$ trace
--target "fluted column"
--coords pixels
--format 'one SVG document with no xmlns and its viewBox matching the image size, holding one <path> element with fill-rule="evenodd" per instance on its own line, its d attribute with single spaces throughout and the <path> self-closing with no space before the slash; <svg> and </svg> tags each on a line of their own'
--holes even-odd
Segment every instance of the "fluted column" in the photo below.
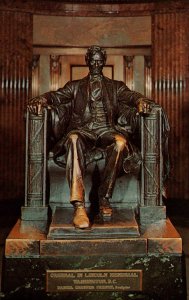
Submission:
<svg viewBox="0 0 189 300">
<path fill-rule="evenodd" d="M 168 196 L 172 198 L 188 198 L 189 192 L 188 183 L 186 184 L 189 173 L 189 164 L 188 153 L 186 152 L 188 142 L 186 138 L 186 133 L 188 136 L 188 127 L 183 126 L 188 118 L 188 99 L 186 99 L 186 71 L 187 53 L 186 49 L 187 35 L 187 13 L 169 13 L 155 14 L 152 19 L 152 33 L 153 75 L 153 98 L 159 103 L 160 103 L 167 113 L 169 118 L 171 128 L 170 139 L 170 152 L 173 165 L 173 169 L 169 183 Z"/>
<path fill-rule="evenodd" d="M 24 13 L 7 11 L 0 11 L 0 19 L 1 23 L 0 30 L 1 43 L 0 52 L 0 99 L 1 103 L 0 116 L 1 121 L 0 148 L 0 166 L 1 170 L 0 175 L 0 185 L 1 183 L 0 196 L 1 199 L 10 199 L 23 198 L 24 194 L 24 167 L 25 163 L 24 159 L 25 155 L 25 125 L 24 114 L 27 100 L 30 96 L 31 71 L 32 51 L 32 15 L 28 13 Z"/>
</svg>

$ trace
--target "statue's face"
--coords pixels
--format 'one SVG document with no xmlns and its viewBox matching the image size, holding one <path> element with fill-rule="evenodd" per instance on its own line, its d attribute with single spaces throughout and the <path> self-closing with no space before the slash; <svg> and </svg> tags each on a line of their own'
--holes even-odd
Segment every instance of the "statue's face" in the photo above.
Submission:
<svg viewBox="0 0 189 300">
<path fill-rule="evenodd" d="M 97 53 L 91 56 L 88 63 L 89 69 L 91 75 L 98 75 L 102 73 L 102 70 L 104 66 L 105 62 L 104 61 L 103 54 L 101 52 L 97 52 Z"/>
</svg>

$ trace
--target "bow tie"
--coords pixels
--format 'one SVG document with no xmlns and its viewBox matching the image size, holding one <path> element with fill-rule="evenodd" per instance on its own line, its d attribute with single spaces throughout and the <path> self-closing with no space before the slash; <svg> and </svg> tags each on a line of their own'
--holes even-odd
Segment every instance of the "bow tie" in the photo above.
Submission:
<svg viewBox="0 0 189 300">
<path fill-rule="evenodd" d="M 97 81 L 101 81 L 102 79 L 102 75 L 90 75 L 90 82 Z"/>
</svg>

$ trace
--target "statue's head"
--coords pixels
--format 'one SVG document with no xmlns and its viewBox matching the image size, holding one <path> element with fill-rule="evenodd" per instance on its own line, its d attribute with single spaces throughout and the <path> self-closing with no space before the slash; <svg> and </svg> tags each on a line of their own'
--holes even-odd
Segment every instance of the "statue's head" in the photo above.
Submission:
<svg viewBox="0 0 189 300">
<path fill-rule="evenodd" d="M 90 74 L 95 75 L 101 74 L 102 72 L 102 70 L 106 63 L 106 57 L 107 59 L 106 51 L 102 48 L 98 46 L 92 46 L 88 48 L 85 58 L 86 63 L 89 68 Z"/>
</svg>

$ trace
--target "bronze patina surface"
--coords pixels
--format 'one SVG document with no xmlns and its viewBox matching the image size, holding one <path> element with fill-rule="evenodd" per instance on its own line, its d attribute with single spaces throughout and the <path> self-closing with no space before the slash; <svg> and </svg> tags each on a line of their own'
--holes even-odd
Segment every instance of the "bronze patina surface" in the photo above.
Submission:
<svg viewBox="0 0 189 300">
<path fill-rule="evenodd" d="M 6 240 L 5 249 L 5 256 L 8 257 L 14 257 L 12 258 L 21 257 L 39 257 L 40 255 L 39 248 L 40 250 L 40 240 L 42 240 L 46 239 L 47 229 L 47 222 L 45 221 L 37 221 L 33 222 L 29 221 L 24 221 L 19 219 L 9 234 Z"/>
<path fill-rule="evenodd" d="M 69 199 L 74 208 L 73 216 L 69 223 L 79 229 L 90 228 L 92 224 L 86 211 L 86 188 L 85 179 L 88 164 L 96 161 L 97 151 L 101 154 L 105 162 L 103 169 L 97 177 L 96 196 L 93 209 L 98 212 L 104 220 L 117 213 L 114 209 L 114 203 L 113 194 L 117 180 L 121 173 L 130 174 L 141 174 L 141 198 L 139 202 L 141 206 L 140 215 L 141 221 L 145 222 L 146 216 L 151 219 L 151 214 L 154 221 L 156 214 L 152 214 L 150 209 L 147 214 L 142 208 L 148 206 L 152 207 L 161 206 L 162 181 L 164 182 L 169 172 L 169 158 L 167 154 L 167 142 L 169 127 L 166 115 L 161 106 L 142 94 L 130 90 L 123 81 L 111 79 L 105 76 L 102 71 L 106 63 L 107 56 L 106 51 L 102 47 L 93 45 L 87 49 L 85 59 L 89 72 L 87 76 L 81 79 L 67 82 L 64 87 L 60 88 L 56 91 L 50 91 L 28 101 L 28 120 L 27 125 L 28 149 L 26 165 L 26 173 L 28 177 L 26 181 L 26 188 L 25 209 L 21 219 L 33 218 L 28 207 L 43 205 L 45 215 L 47 212 L 46 207 L 46 162 L 49 152 L 53 153 L 53 158 L 57 165 L 65 168 L 69 189 Z M 158 219 L 166 218 L 166 213 L 163 209 L 164 213 L 158 214 Z M 164 163 L 160 162 L 163 155 Z M 104 231 L 105 237 L 108 232 Z"/>
</svg>

